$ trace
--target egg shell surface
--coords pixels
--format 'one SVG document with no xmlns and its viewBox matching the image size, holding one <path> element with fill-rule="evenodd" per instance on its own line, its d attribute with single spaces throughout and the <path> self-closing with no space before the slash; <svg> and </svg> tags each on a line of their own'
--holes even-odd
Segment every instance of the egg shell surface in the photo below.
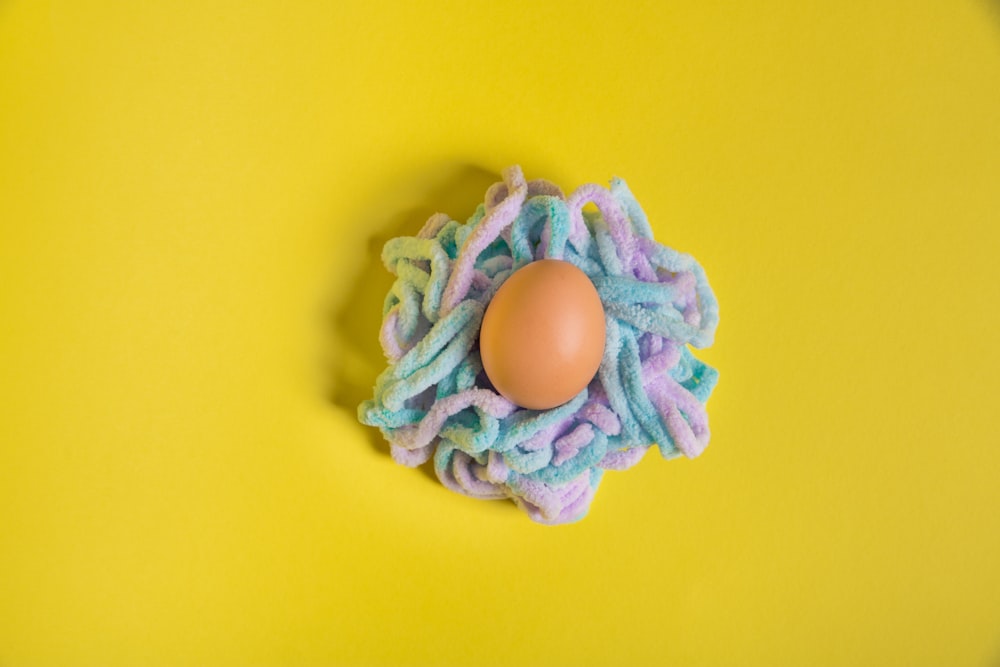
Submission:
<svg viewBox="0 0 1000 667">
<path fill-rule="evenodd" d="M 604 309 L 596 288 L 584 272 L 572 264 L 561 260 L 543 259 L 531 263 L 514 272 L 498 290 L 486 310 L 480 332 L 480 350 L 485 372 L 496 390 L 507 399 L 524 408 L 542 410 L 556 407 L 573 398 L 591 382 L 600 366 L 606 338 Z"/>
</svg>

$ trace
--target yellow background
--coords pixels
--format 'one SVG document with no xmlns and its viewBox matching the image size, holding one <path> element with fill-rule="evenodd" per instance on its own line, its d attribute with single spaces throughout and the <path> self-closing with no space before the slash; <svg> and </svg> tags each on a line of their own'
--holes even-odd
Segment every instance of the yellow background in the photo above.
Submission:
<svg viewBox="0 0 1000 667">
<path fill-rule="evenodd" d="M 1000 315 L 1000 4 L 969 1 L 681 3 L 461 2 L 378 4 L 363 2 L 7 2 L 0 2 L 0 653 L 1 665 L 996 665 L 1000 659 Z M 437 208 L 464 220 L 502 167 L 514 163 L 567 187 L 624 176 L 652 219 L 658 239 L 701 260 L 722 304 L 717 346 L 700 355 L 722 371 L 709 409 L 714 438 L 704 457 L 667 463 L 652 454 L 631 472 L 607 474 L 588 519 L 566 528 L 536 526 L 509 504 L 468 500 L 393 462 L 352 410 L 380 366 L 375 341 L 381 294 L 389 282 L 375 259 L 385 237 L 415 230 Z"/>
</svg>

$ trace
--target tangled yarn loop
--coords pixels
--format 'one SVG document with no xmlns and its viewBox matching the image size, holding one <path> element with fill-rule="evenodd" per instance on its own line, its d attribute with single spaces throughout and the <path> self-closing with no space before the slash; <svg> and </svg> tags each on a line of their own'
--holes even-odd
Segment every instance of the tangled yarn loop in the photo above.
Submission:
<svg viewBox="0 0 1000 667">
<path fill-rule="evenodd" d="M 705 404 L 717 380 L 717 371 L 693 357 L 689 349 L 711 345 L 718 320 L 718 305 L 701 266 L 692 258 L 655 242 L 645 215 L 622 179 L 613 179 L 610 189 L 585 184 L 566 198 L 557 186 L 543 180 L 525 181 L 520 168 L 514 165 L 491 187 L 468 223 L 462 224 L 441 213 L 433 215 L 416 236 L 391 239 L 384 247 L 381 260 L 397 278 L 386 299 L 380 339 L 389 364 L 377 380 L 373 398 L 358 407 L 360 421 L 379 428 L 389 442 L 394 460 L 413 467 L 433 458 L 438 479 L 448 488 L 479 499 L 510 498 L 535 521 L 554 524 L 576 521 L 586 514 L 605 469 L 622 470 L 636 464 L 654 443 L 665 458 L 700 455 L 710 439 Z M 591 278 L 603 302 L 606 319 L 606 344 L 599 372 L 587 388 L 563 406 L 539 411 L 520 408 L 495 392 L 484 373 L 478 349 L 479 328 L 486 307 L 501 284 L 517 269 L 543 257 L 571 262 Z M 583 209 L 592 203 L 597 212 Z"/>
</svg>

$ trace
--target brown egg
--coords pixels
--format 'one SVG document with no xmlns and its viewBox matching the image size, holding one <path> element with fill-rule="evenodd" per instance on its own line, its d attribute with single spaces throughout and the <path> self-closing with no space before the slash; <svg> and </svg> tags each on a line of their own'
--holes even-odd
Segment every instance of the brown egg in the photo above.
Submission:
<svg viewBox="0 0 1000 667">
<path fill-rule="evenodd" d="M 604 351 L 606 331 L 603 306 L 596 289 L 585 273 L 566 261 L 545 259 L 533 262 L 516 271 L 499 289 L 486 310 L 481 328 L 480 347 L 484 369 L 494 387 L 500 394 L 521 407 L 539 410 L 553 408 L 570 400 L 589 384 L 599 368 Z"/>
</svg>

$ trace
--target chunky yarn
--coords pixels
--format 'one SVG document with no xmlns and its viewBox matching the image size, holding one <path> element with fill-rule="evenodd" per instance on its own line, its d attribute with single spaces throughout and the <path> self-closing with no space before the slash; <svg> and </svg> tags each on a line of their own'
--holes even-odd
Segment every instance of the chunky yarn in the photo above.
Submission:
<svg viewBox="0 0 1000 667">
<path fill-rule="evenodd" d="M 433 457 L 437 476 L 447 488 L 482 500 L 510 498 L 535 521 L 554 524 L 576 521 L 586 514 L 605 469 L 622 470 L 636 464 L 654 443 L 665 458 L 700 455 L 710 439 L 705 404 L 717 380 L 717 372 L 694 357 L 688 348 L 710 346 L 718 320 L 718 305 L 701 266 L 693 258 L 655 242 L 645 215 L 622 179 L 613 179 L 610 189 L 585 184 L 566 198 L 557 186 L 543 180 L 526 182 L 519 167 L 513 166 L 486 193 L 485 201 L 464 225 L 441 213 L 432 216 L 416 236 L 391 239 L 383 249 L 382 262 L 397 278 L 385 302 L 380 339 L 389 364 L 377 380 L 373 397 L 358 408 L 359 420 L 382 430 L 396 462 L 416 467 Z M 590 385 L 567 404 L 539 412 L 518 407 L 494 391 L 483 371 L 477 343 L 484 310 L 497 289 L 516 269 L 542 257 L 572 262 L 591 278 L 602 300 L 606 317 L 606 345 L 599 372 Z M 583 210 L 590 203 L 597 211 Z"/>
</svg>

